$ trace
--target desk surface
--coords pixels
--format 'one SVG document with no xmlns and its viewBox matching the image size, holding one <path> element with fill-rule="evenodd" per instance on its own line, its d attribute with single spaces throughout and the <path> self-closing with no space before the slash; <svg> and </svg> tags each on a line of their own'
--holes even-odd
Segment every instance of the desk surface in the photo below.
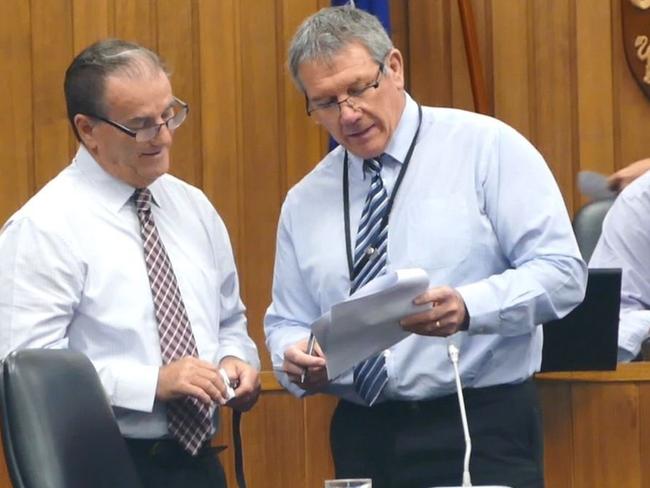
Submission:
<svg viewBox="0 0 650 488">
<path fill-rule="evenodd" d="M 616 371 L 585 371 L 555 372 L 539 373 L 535 376 L 536 380 L 545 382 L 550 381 L 561 381 L 584 382 L 602 383 L 621 382 L 650 382 L 650 362 L 636 362 L 632 363 L 618 363 Z"/>
</svg>

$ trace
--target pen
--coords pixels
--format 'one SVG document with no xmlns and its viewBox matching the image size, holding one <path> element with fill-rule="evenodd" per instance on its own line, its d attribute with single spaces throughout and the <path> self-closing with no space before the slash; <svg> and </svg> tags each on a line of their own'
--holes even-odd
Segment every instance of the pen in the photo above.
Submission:
<svg viewBox="0 0 650 488">
<path fill-rule="evenodd" d="M 316 339 L 313 333 L 311 333 L 308 342 L 307 351 L 306 353 L 311 356 L 313 353 Z M 304 383 L 305 381 L 308 370 L 308 368 L 304 368 L 301 375 L 300 380 L 301 383 Z"/>
</svg>

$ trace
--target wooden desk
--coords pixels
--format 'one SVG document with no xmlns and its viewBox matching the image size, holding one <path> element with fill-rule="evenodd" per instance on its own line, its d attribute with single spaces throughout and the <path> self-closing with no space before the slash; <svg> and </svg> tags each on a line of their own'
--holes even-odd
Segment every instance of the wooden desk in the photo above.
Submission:
<svg viewBox="0 0 650 488">
<path fill-rule="evenodd" d="M 650 488 L 650 363 L 620 364 L 616 372 L 545 373 L 537 376 L 544 420 L 546 488 Z M 248 484 L 252 488 L 283 486 L 294 488 L 321 486 L 322 480 L 333 475 L 328 443 L 329 420 L 335 404 L 335 398 L 319 396 L 301 400 L 292 397 L 279 386 L 270 372 L 263 372 L 262 377 L 263 392 L 258 405 L 244 416 L 242 431 Z M 230 444 L 230 410 L 224 409 L 222 428 L 214 443 Z M 231 487 L 235 487 L 232 449 L 227 449 L 221 456 Z M 0 460 L 0 488 L 10 488 L 3 460 Z"/>
<path fill-rule="evenodd" d="M 544 421 L 546 487 L 551 488 L 650 488 L 650 363 L 618 364 L 617 372 L 585 372 L 545 373 L 537 375 Z"/>
</svg>

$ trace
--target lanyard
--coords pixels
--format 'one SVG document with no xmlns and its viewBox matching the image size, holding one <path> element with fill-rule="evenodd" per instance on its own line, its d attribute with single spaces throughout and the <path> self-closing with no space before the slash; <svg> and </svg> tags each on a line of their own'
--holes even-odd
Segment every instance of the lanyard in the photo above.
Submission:
<svg viewBox="0 0 650 488">
<path fill-rule="evenodd" d="M 346 149 L 344 156 L 343 166 L 343 182 L 344 216 L 347 260 L 350 280 L 352 282 L 354 275 L 354 268 L 351 245 L 350 216 L 348 161 L 348 153 Z M 390 213 L 392 209 L 393 203 L 407 169 L 416 144 L 422 121 L 422 109 L 418 104 L 418 124 L 393 190 L 390 195 L 381 225 L 383 226 L 387 225 Z M 365 253 L 357 265 L 360 268 L 364 266 L 370 255 Z"/>
</svg>

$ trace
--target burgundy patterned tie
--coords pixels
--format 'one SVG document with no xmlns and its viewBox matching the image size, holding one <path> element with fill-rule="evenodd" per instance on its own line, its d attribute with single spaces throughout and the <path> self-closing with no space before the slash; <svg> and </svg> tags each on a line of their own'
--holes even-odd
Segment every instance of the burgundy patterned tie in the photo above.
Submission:
<svg viewBox="0 0 650 488">
<path fill-rule="evenodd" d="M 136 190 L 133 195 L 136 205 L 144 247 L 145 260 L 153 298 L 155 314 L 157 319 L 163 363 L 167 364 L 187 356 L 199 357 L 191 327 L 173 269 L 157 230 L 151 209 L 152 195 L 147 188 Z M 180 443 L 183 448 L 194 456 L 211 434 L 211 408 L 193 397 L 189 397 L 167 402 L 169 434 Z"/>
</svg>

